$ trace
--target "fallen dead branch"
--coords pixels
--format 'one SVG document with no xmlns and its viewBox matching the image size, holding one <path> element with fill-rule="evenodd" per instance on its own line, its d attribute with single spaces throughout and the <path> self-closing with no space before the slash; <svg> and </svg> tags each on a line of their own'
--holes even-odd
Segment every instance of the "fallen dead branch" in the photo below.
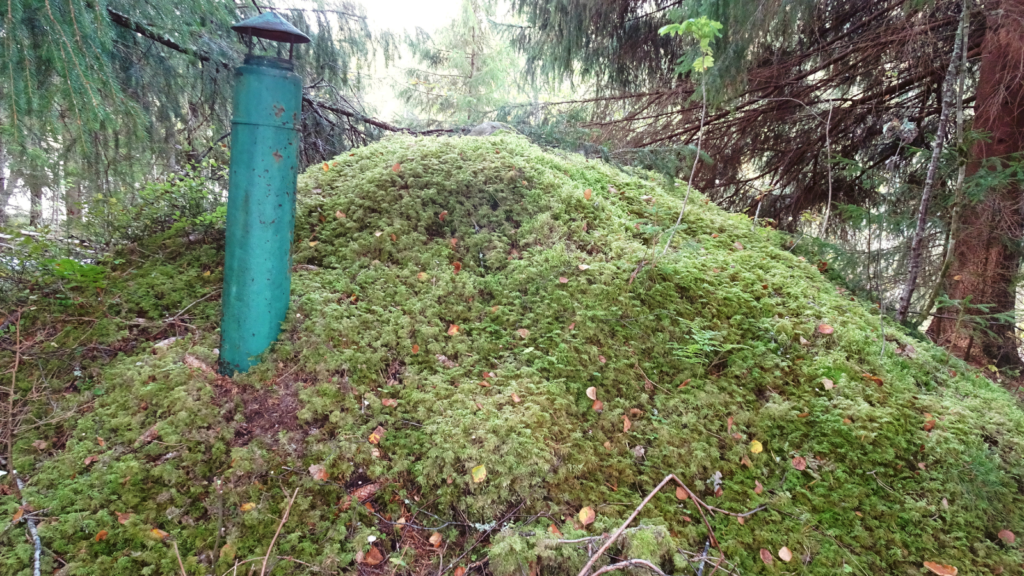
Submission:
<svg viewBox="0 0 1024 576">
<path fill-rule="evenodd" d="M 439 575 L 445 574 L 454 568 L 459 561 L 467 555 L 485 538 L 496 528 L 502 525 L 525 505 L 525 501 L 524 501 L 492 527 L 479 536 L 470 548 L 465 551 L 448 565 L 447 567 L 439 571 Z"/>
<path fill-rule="evenodd" d="M 33 557 L 33 576 L 40 576 L 41 572 L 41 564 L 40 560 L 42 549 L 41 539 L 38 534 L 36 520 L 31 514 L 24 514 L 21 519 L 25 521 L 34 546 Z M 24 493 L 25 486 L 24 482 L 14 469 L 11 473 L 15 481 L 22 503 L 22 510 L 28 509 L 28 503 Z M 8 460 L 5 465 L 11 464 Z M 17 522 L 11 522 L 12 525 Z"/>
<path fill-rule="evenodd" d="M 281 530 L 289 517 L 290 511 L 300 487 L 296 487 L 290 499 L 287 504 L 278 527 L 265 555 L 260 573 L 260 576 L 265 576 L 268 561 L 269 561 L 271 553 Z"/>
<path fill-rule="evenodd" d="M 593 576 L 598 576 L 610 572 L 638 566 L 646 568 L 661 576 L 668 576 L 656 566 L 648 561 L 640 559 L 631 559 L 606 566 L 594 572 Z"/>
<path fill-rule="evenodd" d="M 180 555 L 176 541 L 171 541 L 175 552 L 176 557 L 178 561 L 182 576 L 188 576 L 183 565 L 182 559 Z"/>
<path fill-rule="evenodd" d="M 705 507 L 708 511 L 716 511 L 728 515 L 743 518 L 768 507 L 763 506 L 744 513 L 735 513 L 710 506 L 702 501 L 680 480 L 673 474 L 669 474 L 643 500 L 623 523 L 590 558 L 577 576 L 587 576 L 596 561 L 610 548 L 653 497 L 667 484 L 672 480 L 684 489 L 697 506 L 703 522 L 708 531 L 710 543 L 718 550 L 719 554 L 711 574 L 715 573 L 725 559 L 724 552 L 716 538 L 704 512 Z M 592 576 L 596 576 L 605 572 L 630 567 L 629 562 L 644 562 L 637 560 L 629 560 L 624 563 L 607 566 L 595 572 Z M 660 574 L 662 573 L 651 565 L 647 567 L 653 568 Z"/>
</svg>

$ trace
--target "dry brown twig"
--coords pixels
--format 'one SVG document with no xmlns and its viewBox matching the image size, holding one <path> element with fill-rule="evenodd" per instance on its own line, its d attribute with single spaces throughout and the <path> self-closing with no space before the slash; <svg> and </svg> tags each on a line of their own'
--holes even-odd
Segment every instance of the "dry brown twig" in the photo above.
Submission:
<svg viewBox="0 0 1024 576">
<path fill-rule="evenodd" d="M 644 567 L 661 576 L 668 576 L 651 562 L 640 559 L 629 559 L 624 561 L 606 566 L 594 572 L 593 576 L 598 576 L 605 573 L 632 567 L 637 566 Z"/>
<path fill-rule="evenodd" d="M 686 485 L 673 474 L 669 474 L 654 488 L 634 510 L 633 512 L 591 557 L 577 576 L 587 576 L 594 564 L 620 536 L 652 498 L 667 484 L 672 480 L 684 489 L 697 506 L 703 522 L 707 528 L 710 542 L 718 550 L 719 555 L 712 571 L 711 576 L 718 570 L 720 565 L 725 559 L 724 552 L 716 538 L 704 512 L 704 507 L 711 511 L 717 511 L 724 514 L 742 518 L 766 508 L 766 505 L 744 513 L 735 513 L 709 506 L 698 498 Z M 654 569 L 660 574 L 662 572 L 652 565 L 642 564 L 640 560 L 628 560 L 618 564 L 604 567 L 590 576 L 596 576 L 605 572 L 629 567 L 633 565 L 641 565 Z"/>
<path fill-rule="evenodd" d="M 176 541 L 172 540 L 172 544 L 178 561 L 182 576 L 188 576 L 183 565 L 182 559 L 179 552 Z"/>
<path fill-rule="evenodd" d="M 290 511 L 300 487 L 296 487 L 290 499 L 287 504 L 279 525 L 265 555 L 260 573 L 260 576 L 265 576 L 268 561 L 269 561 L 271 553 L 281 530 L 289 517 Z"/>
</svg>

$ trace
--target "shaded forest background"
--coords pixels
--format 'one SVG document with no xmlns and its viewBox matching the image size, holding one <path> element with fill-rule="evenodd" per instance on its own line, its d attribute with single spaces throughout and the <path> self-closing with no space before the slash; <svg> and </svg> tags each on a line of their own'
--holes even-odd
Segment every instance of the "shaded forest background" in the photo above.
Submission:
<svg viewBox="0 0 1024 576">
<path fill-rule="evenodd" d="M 52 239 L 52 250 L 80 260 L 179 224 L 214 234 L 222 222 L 231 110 L 232 70 L 244 53 L 229 25 L 264 10 L 276 10 L 314 39 L 295 51 L 297 70 L 305 79 L 301 158 L 304 168 L 399 131 L 448 138 L 485 121 L 501 121 L 540 144 L 574 151 L 623 167 L 645 167 L 664 174 L 667 187 L 687 179 L 696 161 L 694 186 L 731 211 L 792 234 L 790 249 L 817 263 L 823 273 L 934 340 L 1003 376 L 1012 377 L 1021 369 L 1017 300 L 1024 218 L 1024 0 L 979 1 L 967 0 L 703 0 L 513 0 L 509 3 L 465 0 L 459 18 L 438 31 L 402 34 L 372 29 L 358 3 L 333 1 L 317 4 L 204 0 L 144 3 L 110 0 L 18 0 L 0 8 L 0 218 L 9 236 L 23 230 Z M 703 16 L 722 23 L 721 36 L 714 40 L 715 66 L 700 77 L 684 73 L 699 55 L 696 42 L 660 35 L 662 26 Z M 367 77 L 379 70 L 398 70 L 392 91 L 403 105 L 395 117 L 379 118 Z M 0 304 L 14 309 L 22 293 L 9 289 Z"/>
</svg>

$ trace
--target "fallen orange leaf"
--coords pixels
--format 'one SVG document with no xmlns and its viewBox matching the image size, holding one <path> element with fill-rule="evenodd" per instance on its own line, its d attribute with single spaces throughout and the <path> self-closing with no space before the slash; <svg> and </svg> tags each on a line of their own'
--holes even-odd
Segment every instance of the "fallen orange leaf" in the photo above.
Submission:
<svg viewBox="0 0 1024 576">
<path fill-rule="evenodd" d="M 416 344 L 415 343 L 412 347 L 412 352 L 413 354 L 417 354 L 419 351 L 419 346 Z"/>
<path fill-rule="evenodd" d="M 925 561 L 923 564 L 929 571 L 940 576 L 956 576 L 959 570 L 955 567 L 950 565 L 942 565 L 935 562 Z"/>
<path fill-rule="evenodd" d="M 762 493 L 764 489 L 762 484 L 757 480 L 755 480 L 755 487 L 754 492 L 759 495 Z"/>
<path fill-rule="evenodd" d="M 549 527 L 549 531 L 552 535 L 561 537 L 563 535 L 556 525 L 553 522 Z"/>
<path fill-rule="evenodd" d="M 459 333 L 459 326 L 454 324 L 451 324 L 447 332 L 448 336 L 453 336 Z"/>
<path fill-rule="evenodd" d="M 372 546 L 369 551 L 365 554 L 363 558 L 362 563 L 370 566 L 375 566 L 379 564 L 383 561 L 383 557 L 380 551 L 374 546 Z"/>
<path fill-rule="evenodd" d="M 584 196 L 586 200 L 590 200 L 592 196 L 592 190 L 590 189 L 586 189 L 584 193 Z"/>
<path fill-rule="evenodd" d="M 439 220 L 443 222 L 448 214 L 448 212 L 447 211 L 443 211 L 438 215 Z"/>
<path fill-rule="evenodd" d="M 792 466 L 796 469 L 800 471 L 804 471 L 807 467 L 807 463 L 804 457 L 798 456 L 792 459 Z"/>
<path fill-rule="evenodd" d="M 329 476 L 324 465 L 316 464 L 310 466 L 308 470 L 310 474 L 313 478 L 317 480 L 326 481 Z"/>
<path fill-rule="evenodd" d="M 827 324 L 818 324 L 817 331 L 824 335 L 830 335 L 834 333 L 834 328 Z"/>
<path fill-rule="evenodd" d="M 101 530 L 101 531 L 97 533 L 95 537 L 95 541 L 98 542 L 103 540 L 107 538 L 108 534 L 108 530 Z"/>
<path fill-rule="evenodd" d="M 766 565 L 771 565 L 774 563 L 774 559 L 770 551 L 766 549 L 762 548 L 760 551 L 760 557 Z"/>
<path fill-rule="evenodd" d="M 631 427 L 631 422 L 628 416 L 623 415 L 622 417 L 624 422 L 623 425 L 623 431 L 624 433 L 629 431 Z"/>
<path fill-rule="evenodd" d="M 396 162 L 393 166 L 392 169 L 393 172 L 398 173 L 401 169 L 401 164 Z"/>
<path fill-rule="evenodd" d="M 578 514 L 578 518 L 583 525 L 586 526 L 592 523 L 596 520 L 596 512 L 592 508 L 588 506 L 581 509 Z"/>
<path fill-rule="evenodd" d="M 677 486 L 675 491 L 675 495 L 678 500 L 688 500 L 689 496 L 686 490 L 682 486 Z"/>
<path fill-rule="evenodd" d="M 884 382 L 882 378 L 865 373 L 861 376 L 871 381 L 879 386 L 883 386 Z"/>
</svg>

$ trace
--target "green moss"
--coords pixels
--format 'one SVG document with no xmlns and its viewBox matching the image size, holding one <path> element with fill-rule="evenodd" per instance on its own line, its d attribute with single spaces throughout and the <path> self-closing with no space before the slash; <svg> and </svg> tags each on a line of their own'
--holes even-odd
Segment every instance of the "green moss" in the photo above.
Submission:
<svg viewBox="0 0 1024 576">
<path fill-rule="evenodd" d="M 158 356 L 121 357 L 102 370 L 95 410 L 72 421 L 73 437 L 62 451 L 41 457 L 22 442 L 19 462 L 33 474 L 32 500 L 61 521 L 41 527 L 43 539 L 81 574 L 172 573 L 177 561 L 166 546 L 146 538 L 144 528 L 155 525 L 175 535 L 193 574 L 206 573 L 215 543 L 229 542 L 238 559 L 264 554 L 290 490 L 301 488 L 277 553 L 333 570 L 346 571 L 372 534 L 401 560 L 400 571 L 435 573 L 438 561 L 401 550 L 411 544 L 362 507 L 338 508 L 346 487 L 367 479 L 387 480 L 375 499 L 378 513 L 432 527 L 441 518 L 462 523 L 442 529 L 446 542 L 468 546 L 522 503 L 522 508 L 490 540 L 493 573 L 575 573 L 586 559 L 586 546 L 557 544 L 547 528 L 554 521 L 569 539 L 613 531 L 662 477 L 673 472 L 713 506 L 741 512 L 769 504 L 742 524 L 721 514 L 709 518 L 728 559 L 745 573 L 777 573 L 759 560 L 758 550 L 787 547 L 810 562 L 782 566 L 803 573 L 921 573 L 925 559 L 955 565 L 965 574 L 1020 567 L 1022 554 L 995 536 L 1004 527 L 1024 534 L 1021 487 L 1024 416 L 1008 394 L 929 344 L 915 343 L 914 359 L 894 351 L 910 340 L 887 321 L 885 355 L 876 312 L 842 294 L 813 267 L 783 249 L 781 236 L 707 204 L 697 192 L 671 252 L 663 257 L 656 244 L 678 213 L 682 195 L 646 172 L 629 173 L 577 157 L 546 152 L 513 135 L 486 138 L 434 139 L 394 136 L 301 175 L 292 307 L 283 335 L 263 365 L 229 383 L 182 364 L 186 352 L 213 363 L 214 336 L 197 337 Z M 677 550 L 701 551 L 708 536 L 693 505 L 668 491 L 652 500 L 614 552 L 689 571 Z M 249 437 L 257 394 L 294 408 L 295 425 Z M 5 574 L 25 569 L 26 543 L 0 555 Z M 595 507 L 599 519 L 584 532 L 572 520 L 583 505 Z M 314 482 L 305 469 L 321 463 L 338 484 Z M 135 439 L 155 423 L 162 441 L 135 448 Z M 108 441 L 100 461 L 86 469 L 82 460 L 96 451 L 96 435 Z M 118 525 L 113 511 L 134 511 L 135 524 Z M 595 412 L 585 390 L 593 385 L 604 407 Z M 378 425 L 387 431 L 379 446 L 366 441 Z M 474 483 L 469 470 L 485 465 L 487 480 Z M 795 455 L 807 459 L 806 472 L 790 465 Z M 722 496 L 715 496 L 714 474 L 722 473 Z M 926 413 L 937 419 L 935 429 L 925 432 Z M 99 529 L 110 530 L 107 541 L 91 540 Z M 751 454 L 750 441 L 760 440 L 765 451 Z M 836 330 L 826 337 L 816 329 L 824 322 Z M 881 386 L 861 376 L 881 376 Z"/>
</svg>

